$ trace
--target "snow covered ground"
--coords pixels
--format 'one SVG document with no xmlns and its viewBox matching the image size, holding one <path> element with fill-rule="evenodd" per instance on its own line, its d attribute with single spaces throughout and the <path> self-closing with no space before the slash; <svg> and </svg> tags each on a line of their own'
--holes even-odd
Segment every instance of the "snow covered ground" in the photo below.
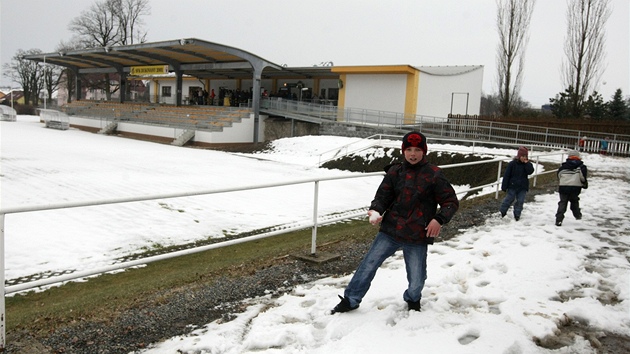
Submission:
<svg viewBox="0 0 630 354">
<path fill-rule="evenodd" d="M 562 227 L 553 226 L 558 194 L 537 196 L 535 202 L 527 203 L 520 221 L 493 216 L 482 226 L 463 230 L 460 236 L 430 247 L 428 274 L 420 313 L 407 311 L 402 296 L 406 283 L 403 259 L 399 253 L 384 264 L 360 308 L 348 314 L 328 314 L 351 277 L 328 278 L 300 286 L 278 298 L 264 297 L 246 300 L 247 310 L 230 322 L 212 322 L 188 335 L 172 338 L 141 353 L 384 353 L 413 352 L 436 353 L 594 353 L 587 340 L 579 340 L 571 346 L 554 351 L 538 348 L 532 339 L 553 335 L 568 318 L 600 330 L 630 336 L 630 239 L 630 166 L 627 159 L 589 154 L 582 157 L 591 172 L 588 189 L 582 193 L 583 220 L 575 221 L 569 212 Z M 315 168 L 321 153 L 359 139 L 321 136 L 281 139 L 275 143 L 274 153 L 245 156 L 206 150 L 175 147 L 83 132 L 78 130 L 58 131 L 44 128 L 35 116 L 18 116 L 18 122 L 0 122 L 1 152 L 1 209 L 15 207 L 251 185 L 323 176 L 345 175 L 349 172 Z M 312 217 L 312 184 L 267 191 L 262 190 L 103 206 L 6 215 L 5 224 L 6 279 L 112 263 L 113 259 L 141 250 L 256 229 Z M 321 183 L 320 215 L 367 206 L 381 177 Z M 480 149 L 476 152 L 511 155 L 513 150 Z M 429 144 L 429 150 L 462 148 Z"/>
</svg>

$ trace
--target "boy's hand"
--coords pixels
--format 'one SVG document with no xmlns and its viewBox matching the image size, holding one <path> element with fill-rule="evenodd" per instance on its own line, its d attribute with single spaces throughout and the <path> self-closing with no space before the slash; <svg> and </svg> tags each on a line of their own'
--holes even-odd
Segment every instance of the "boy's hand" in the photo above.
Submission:
<svg viewBox="0 0 630 354">
<path fill-rule="evenodd" d="M 369 210 L 368 213 L 369 218 L 369 222 L 373 225 L 377 225 L 382 219 L 382 217 L 379 212 L 378 212 L 374 210 Z"/>
<path fill-rule="evenodd" d="M 437 220 L 433 219 L 432 219 L 428 226 L 426 228 L 426 233 L 427 237 L 435 237 L 439 236 L 441 229 L 441 225 Z"/>
</svg>

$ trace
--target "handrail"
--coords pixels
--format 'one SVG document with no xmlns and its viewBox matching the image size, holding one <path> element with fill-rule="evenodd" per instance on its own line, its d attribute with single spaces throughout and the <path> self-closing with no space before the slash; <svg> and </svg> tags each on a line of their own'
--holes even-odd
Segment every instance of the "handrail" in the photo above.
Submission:
<svg viewBox="0 0 630 354">
<path fill-rule="evenodd" d="M 278 114 L 283 114 L 289 118 L 300 119 L 308 121 L 329 122 L 378 128 L 415 129 L 422 131 L 428 137 L 456 137 L 479 141 L 494 142 L 511 142 L 518 145 L 527 145 L 532 144 L 549 147 L 576 149 L 580 138 L 584 136 L 589 137 L 585 148 L 587 152 L 600 152 L 600 139 L 610 136 L 608 153 L 612 155 L 630 155 L 630 135 L 542 127 L 527 125 L 466 118 L 449 118 L 419 115 L 407 115 L 403 113 L 356 108 L 339 108 L 335 106 L 319 105 L 313 103 L 272 98 L 261 99 L 261 109 Z"/>
<path fill-rule="evenodd" d="M 5 237 L 4 218 L 6 214 L 11 214 L 83 207 L 96 206 L 155 200 L 205 195 L 243 191 L 247 190 L 262 189 L 309 183 L 317 183 L 325 181 L 381 176 L 385 172 L 370 172 L 372 173 L 352 174 L 325 177 L 311 178 L 280 182 L 236 187 L 160 194 L 106 199 L 41 205 L 32 205 L 4 208 L 0 208 L 0 216 L 2 219 L 0 222 L 0 242 L 4 242 Z M 86 276 L 72 277 L 65 279 L 68 275 L 62 276 L 63 280 L 55 280 L 60 277 L 48 278 L 53 280 L 39 280 L 34 282 L 22 284 L 37 283 L 31 287 L 25 287 L 21 284 L 5 287 L 5 294 L 26 290 L 32 288 L 56 283 L 62 281 L 75 279 L 84 277 Z M 491 163 L 509 160 L 505 157 L 500 157 L 495 159 L 452 164 L 438 166 L 444 169 Z M 476 187 L 472 187 L 457 193 L 461 194 L 480 189 Z M 120 269 L 127 268 L 126 263 L 118 263 L 116 269 Z M 95 271 L 89 275 L 110 271 L 108 266 L 106 271 Z M 313 224 L 308 226 L 318 225 L 318 221 L 314 217 Z M 147 260 L 153 258 L 149 257 L 139 263 L 149 263 Z M 4 254 L 0 254 L 2 261 L 0 264 L 4 264 Z M 551 153 L 543 156 L 562 154 L 563 153 Z M 4 269 L 3 267 L 0 277 L 4 276 Z"/>
</svg>

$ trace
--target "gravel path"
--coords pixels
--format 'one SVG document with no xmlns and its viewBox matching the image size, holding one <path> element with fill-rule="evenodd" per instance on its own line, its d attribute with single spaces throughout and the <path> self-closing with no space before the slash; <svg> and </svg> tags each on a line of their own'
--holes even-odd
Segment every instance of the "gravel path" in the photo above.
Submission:
<svg viewBox="0 0 630 354">
<path fill-rule="evenodd" d="M 125 312 L 114 322 L 106 323 L 86 320 L 72 326 L 54 329 L 44 341 L 38 341 L 28 333 L 13 333 L 11 343 L 7 343 L 6 353 L 27 353 L 31 354 L 46 353 L 125 353 L 144 348 L 151 343 L 189 332 L 192 326 L 200 326 L 218 319 L 230 320 L 230 313 L 240 312 L 241 300 L 252 297 L 267 295 L 270 289 L 276 289 L 276 294 L 281 294 L 299 284 L 306 283 L 327 276 L 347 274 L 354 270 L 369 247 L 369 242 L 361 243 L 341 242 L 318 248 L 323 252 L 330 251 L 341 254 L 341 259 L 317 265 L 287 257 L 277 260 L 272 264 L 253 273 L 235 278 L 226 277 L 209 286 L 192 286 L 154 294 L 153 298 L 143 302 L 150 305 Z M 458 230 L 482 224 L 489 214 L 497 213 L 499 201 L 491 199 L 483 204 L 460 210 L 453 219 L 442 232 L 441 239 L 449 239 L 456 235 Z M 608 335 L 603 339 L 600 333 L 597 337 L 600 344 L 599 353 L 630 352 L 630 339 Z M 572 324 L 566 326 L 562 334 L 569 338 L 577 333 L 588 338 L 589 330 Z M 533 188 L 527 196 L 529 201 L 537 194 L 554 192 L 555 186 Z"/>
</svg>

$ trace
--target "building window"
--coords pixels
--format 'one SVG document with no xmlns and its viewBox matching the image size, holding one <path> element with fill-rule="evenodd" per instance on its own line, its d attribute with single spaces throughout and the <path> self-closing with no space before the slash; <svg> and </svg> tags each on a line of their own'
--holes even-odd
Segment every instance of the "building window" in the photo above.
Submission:
<svg viewBox="0 0 630 354">
<path fill-rule="evenodd" d="M 162 86 L 162 96 L 165 97 L 171 97 L 171 86 Z"/>
</svg>

